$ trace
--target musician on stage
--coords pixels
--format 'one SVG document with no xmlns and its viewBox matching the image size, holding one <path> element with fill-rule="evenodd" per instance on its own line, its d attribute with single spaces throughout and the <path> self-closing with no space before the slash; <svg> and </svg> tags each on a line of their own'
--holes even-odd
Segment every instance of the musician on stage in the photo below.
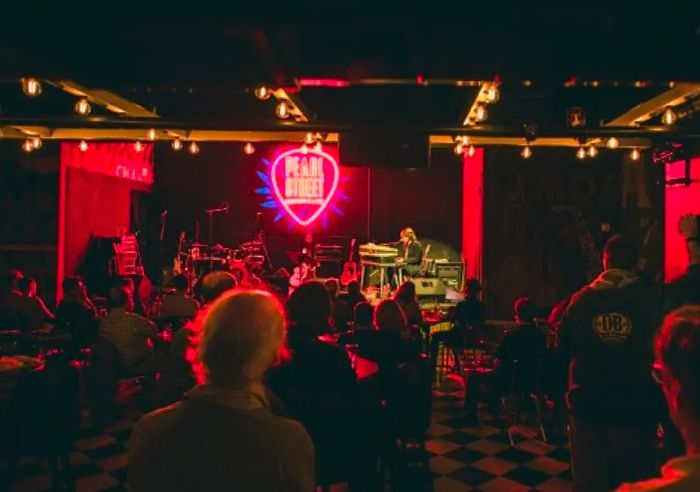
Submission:
<svg viewBox="0 0 700 492">
<path fill-rule="evenodd" d="M 398 249 L 397 265 L 402 269 L 403 274 L 409 277 L 414 277 L 419 273 L 423 259 L 423 248 L 421 244 L 418 240 L 414 230 L 410 227 L 406 227 L 401 231 Z"/>
<path fill-rule="evenodd" d="M 316 245 L 314 241 L 313 233 L 309 231 L 305 235 L 302 241 L 300 250 L 303 256 L 305 256 L 310 264 L 313 265 L 315 258 L 315 251 Z"/>
</svg>

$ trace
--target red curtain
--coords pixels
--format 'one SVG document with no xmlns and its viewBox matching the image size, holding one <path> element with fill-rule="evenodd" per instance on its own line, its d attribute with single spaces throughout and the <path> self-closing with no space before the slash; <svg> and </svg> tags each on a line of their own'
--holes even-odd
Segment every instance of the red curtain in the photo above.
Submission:
<svg viewBox="0 0 700 492">
<path fill-rule="evenodd" d="M 475 277 L 482 280 L 483 236 L 483 169 L 484 153 L 483 149 L 477 148 L 473 156 L 465 155 L 463 161 L 462 218 L 462 253 L 465 264 L 465 278 Z"/>
<path fill-rule="evenodd" d="M 665 277 L 667 281 L 674 279 L 685 271 L 688 261 L 685 241 L 678 231 L 678 221 L 681 215 L 688 213 L 700 214 L 700 182 L 693 182 L 688 186 L 666 186 L 665 205 Z M 685 161 L 679 161 L 666 166 L 666 177 L 667 181 L 685 177 Z M 691 159 L 690 178 L 694 181 L 700 181 L 700 158 Z"/>
</svg>

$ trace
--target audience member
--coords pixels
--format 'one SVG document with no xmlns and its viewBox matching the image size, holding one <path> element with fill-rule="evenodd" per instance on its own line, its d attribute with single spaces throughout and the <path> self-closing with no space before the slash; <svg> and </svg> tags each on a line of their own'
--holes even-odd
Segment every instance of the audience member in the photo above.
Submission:
<svg viewBox="0 0 700 492">
<path fill-rule="evenodd" d="M 270 294 L 259 291 L 232 291 L 223 295 L 205 314 L 198 343 L 198 358 L 204 369 L 205 382 L 187 393 L 182 401 L 147 415 L 138 422 L 133 432 L 129 449 L 129 485 L 134 492 L 161 490 L 181 491 L 202 490 L 277 491 L 310 492 L 315 490 L 314 451 L 308 434 L 299 423 L 273 414 L 262 382 L 264 373 L 280 356 L 284 338 L 284 313 L 282 307 Z"/>
<path fill-rule="evenodd" d="M 360 283 L 354 280 L 349 282 L 347 287 L 348 291 L 345 295 L 341 296 L 341 298 L 346 304 L 350 312 L 354 312 L 355 307 L 359 304 L 367 301 L 366 297 L 361 293 Z"/>
<path fill-rule="evenodd" d="M 346 331 L 350 322 L 352 321 L 352 311 L 344 300 L 340 298 L 339 293 L 340 286 L 337 278 L 329 278 L 323 284 L 330 294 L 332 305 L 332 312 L 331 317 L 333 329 L 336 331 Z"/>
<path fill-rule="evenodd" d="M 400 285 L 395 294 L 394 299 L 402 309 L 406 317 L 409 326 L 422 326 L 423 320 L 420 307 L 417 300 L 415 285 L 412 281 L 406 281 Z"/>
<path fill-rule="evenodd" d="M 688 492 L 700 490 L 700 305 L 688 305 L 673 312 L 666 317 L 654 344 L 655 352 L 655 361 L 652 374 L 663 391 L 672 420 L 682 435 L 686 448 L 686 455 L 669 461 L 662 467 L 661 478 L 621 486 L 617 491 L 626 492 L 659 491 Z"/>
<path fill-rule="evenodd" d="M 3 273 L 0 284 L 0 321 L 4 327 L 13 328 L 20 328 L 20 322 L 18 313 L 16 307 L 21 300 L 23 295 L 18 286 L 18 282 L 24 276 L 19 270 L 11 270 Z"/>
<path fill-rule="evenodd" d="M 83 280 L 77 277 L 64 278 L 62 283 L 63 297 L 56 311 L 56 323 L 59 328 L 69 334 L 75 348 L 82 348 L 91 345 L 97 334 L 97 310 L 89 298 Z"/>
<path fill-rule="evenodd" d="M 374 311 L 372 305 L 368 302 L 364 301 L 355 305 L 353 317 L 353 330 L 374 330 L 373 321 L 373 317 Z"/>
<path fill-rule="evenodd" d="M 538 364 L 541 364 L 546 351 L 546 336 L 535 323 L 534 318 L 536 307 L 532 300 L 525 296 L 516 300 L 514 308 L 516 325 L 514 329 L 510 330 L 506 333 L 495 354 L 499 369 L 510 370 L 513 365 L 517 363 L 518 371 L 532 374 L 538 370 Z"/>
<path fill-rule="evenodd" d="M 18 315 L 22 329 L 26 332 L 30 332 L 39 329 L 44 321 L 53 320 L 54 316 L 46 306 L 42 298 L 37 295 L 37 287 L 36 282 L 33 278 L 24 276 L 17 281 L 17 287 L 21 293 L 21 297 L 15 299 L 14 308 Z"/>
<path fill-rule="evenodd" d="M 392 369 L 400 363 L 416 358 L 420 353 L 420 339 L 416 332 L 407 323 L 406 316 L 397 302 L 386 298 L 376 306 L 374 314 L 374 323 L 376 330 L 373 337 L 360 341 L 359 354 L 377 362 L 380 366 L 380 372 L 388 368 Z"/>
<path fill-rule="evenodd" d="M 574 295 L 562 319 L 557 335 L 558 353 L 569 368 L 568 401 L 570 413 L 570 436 L 574 490 L 589 491 L 610 490 L 623 482 L 644 479 L 654 474 L 657 424 L 661 415 L 660 395 L 652 380 L 649 369 L 652 359 L 652 337 L 658 325 L 660 308 L 654 287 L 641 279 L 635 272 L 639 251 L 634 243 L 620 236 L 613 236 L 606 243 L 603 254 L 603 274 Z"/>
<path fill-rule="evenodd" d="M 153 322 L 133 312 L 133 301 L 131 293 L 127 287 L 118 287 L 112 289 L 109 294 L 108 303 L 109 310 L 106 316 L 101 322 L 99 328 L 99 335 L 112 343 L 119 354 L 123 372 L 129 375 L 143 375 L 157 372 L 159 368 L 159 361 L 154 352 L 153 345 L 158 343 L 157 327 Z"/>
<path fill-rule="evenodd" d="M 678 278 L 669 283 L 666 288 L 665 297 L 665 311 L 667 312 L 686 304 L 700 304 L 700 238 L 699 231 L 698 216 L 691 214 L 684 214 L 679 221 L 678 228 L 681 235 L 685 238 L 688 254 L 688 268 L 686 272 Z"/>
<path fill-rule="evenodd" d="M 187 294 L 188 286 L 188 280 L 186 276 L 182 275 L 177 275 L 172 278 L 171 283 L 175 290 L 164 297 L 161 304 L 159 314 L 160 318 L 193 318 L 199 309 L 199 305 L 196 300 Z"/>
</svg>

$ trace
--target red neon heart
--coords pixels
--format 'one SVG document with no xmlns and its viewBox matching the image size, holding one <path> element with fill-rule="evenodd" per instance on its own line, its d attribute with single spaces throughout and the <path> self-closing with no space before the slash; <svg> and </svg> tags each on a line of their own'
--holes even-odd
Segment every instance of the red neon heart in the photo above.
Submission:
<svg viewBox="0 0 700 492">
<path fill-rule="evenodd" d="M 325 152 L 311 149 L 304 150 L 300 149 L 292 149 L 281 154 L 275 159 L 271 167 L 270 176 L 275 194 L 278 201 L 290 217 L 303 227 L 307 226 L 319 218 L 330 202 L 334 195 L 338 186 L 339 180 L 339 168 L 337 162 L 332 156 Z M 331 184 L 329 189 L 324 183 L 324 196 L 321 203 L 315 205 L 305 204 L 304 206 L 314 211 L 307 217 L 300 217 L 298 213 L 292 207 L 297 204 L 291 204 L 281 190 L 278 180 L 285 179 L 283 175 L 278 177 L 278 166 L 289 156 L 297 153 L 305 157 L 312 155 L 321 156 L 324 160 L 324 181 L 328 169 L 331 169 L 333 175 Z M 326 161 L 329 165 L 325 165 Z"/>
</svg>

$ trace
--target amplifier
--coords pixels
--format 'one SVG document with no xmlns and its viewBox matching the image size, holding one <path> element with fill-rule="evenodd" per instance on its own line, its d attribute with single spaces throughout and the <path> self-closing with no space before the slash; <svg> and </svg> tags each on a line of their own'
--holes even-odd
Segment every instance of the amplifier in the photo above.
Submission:
<svg viewBox="0 0 700 492">
<path fill-rule="evenodd" d="M 436 261 L 435 268 L 437 278 L 443 280 L 444 283 L 454 289 L 461 290 L 463 284 L 464 266 L 463 262 L 443 262 L 437 263 Z"/>
<path fill-rule="evenodd" d="M 438 278 L 416 277 L 411 280 L 415 285 L 417 297 L 441 297 L 445 295 L 446 291 L 444 282 Z"/>
</svg>

